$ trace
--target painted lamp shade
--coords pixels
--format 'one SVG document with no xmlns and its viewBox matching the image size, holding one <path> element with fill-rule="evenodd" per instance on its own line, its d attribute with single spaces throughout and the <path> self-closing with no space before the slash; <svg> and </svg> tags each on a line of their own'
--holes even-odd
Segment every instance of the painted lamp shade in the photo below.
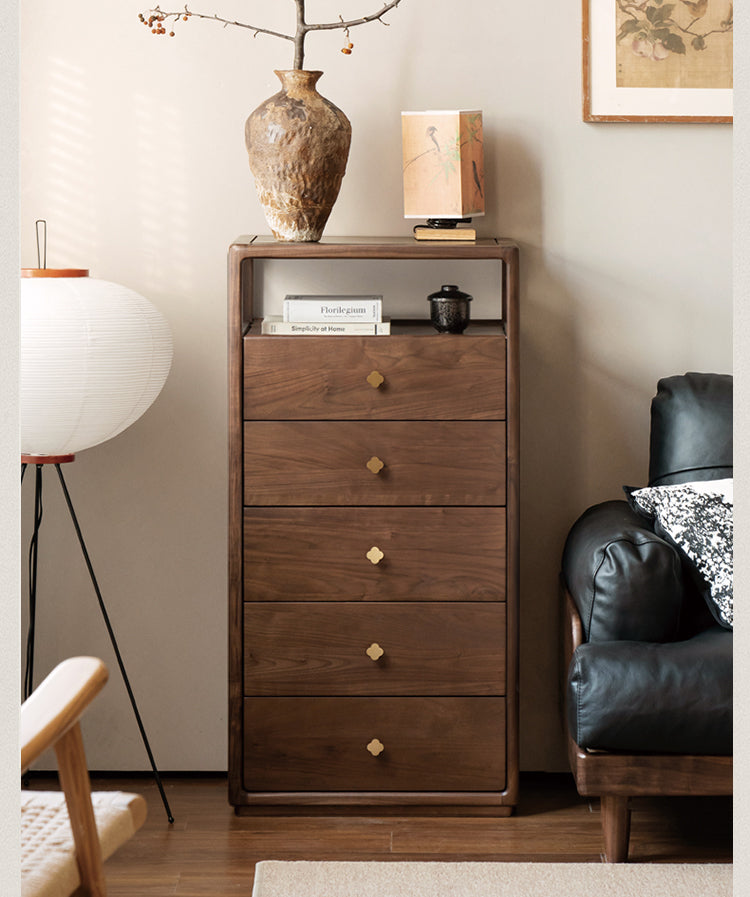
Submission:
<svg viewBox="0 0 750 897">
<path fill-rule="evenodd" d="M 404 212 L 404 218 L 457 219 L 482 215 L 485 211 L 484 182 L 483 133 L 482 112 L 478 110 L 445 111 L 402 111 L 402 145 Z"/>
<path fill-rule="evenodd" d="M 168 376 L 172 358 L 172 336 L 166 320 L 147 299 L 130 289 L 114 283 L 89 277 L 86 269 L 43 269 L 22 269 L 21 290 L 21 351 L 20 378 L 21 452 L 25 455 L 54 455 L 73 454 L 113 438 L 137 420 L 156 399 Z"/>
</svg>

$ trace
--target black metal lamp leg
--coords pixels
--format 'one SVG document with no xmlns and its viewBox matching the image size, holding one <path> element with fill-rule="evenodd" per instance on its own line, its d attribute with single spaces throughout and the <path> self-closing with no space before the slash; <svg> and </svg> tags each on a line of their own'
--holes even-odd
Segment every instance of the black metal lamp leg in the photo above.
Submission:
<svg viewBox="0 0 750 897">
<path fill-rule="evenodd" d="M 24 679 L 22 691 L 22 700 L 26 700 L 33 690 L 33 678 L 36 608 L 36 592 L 37 570 L 38 542 L 42 516 L 42 474 L 41 467 L 37 467 L 35 481 L 34 516 L 34 526 L 29 551 L 29 571 L 28 575 L 29 589 L 29 614 L 26 647 L 26 657 Z M 29 783 L 28 771 L 22 777 L 22 787 L 27 788 Z M 22 463 L 21 478 L 22 483 L 27 465 Z"/>
<path fill-rule="evenodd" d="M 64 478 L 60 465 L 55 464 L 67 505 L 82 551 L 90 577 L 96 593 L 99 605 L 116 657 L 119 668 L 134 712 L 137 723 L 166 812 L 169 823 L 173 823 L 174 819 L 167 800 L 162 783 L 137 706 L 110 621 L 102 597 L 82 534 Z"/>
<path fill-rule="evenodd" d="M 42 496 L 42 467 L 37 465 L 35 477 L 34 522 L 33 533 L 30 544 L 29 553 L 29 614 L 26 651 L 26 664 L 23 688 L 23 700 L 26 700 L 33 690 L 33 675 L 36 611 L 36 596 L 38 543 L 43 511 Z M 22 469 L 22 482 L 25 469 L 25 464 Z"/>
</svg>

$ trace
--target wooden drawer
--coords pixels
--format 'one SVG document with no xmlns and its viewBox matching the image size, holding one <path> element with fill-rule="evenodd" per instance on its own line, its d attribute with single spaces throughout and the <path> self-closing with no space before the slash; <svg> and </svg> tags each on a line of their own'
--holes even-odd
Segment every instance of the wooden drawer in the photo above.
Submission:
<svg viewBox="0 0 750 897">
<path fill-rule="evenodd" d="M 266 508 L 252 507 L 244 509 L 243 582 L 245 600 L 259 601 L 500 601 L 505 599 L 506 559 L 506 510 L 502 507 L 379 508 L 375 507 L 338 508 L 322 507 Z"/>
<path fill-rule="evenodd" d="M 248 505 L 505 505 L 505 423 L 500 421 L 465 421 L 459 426 L 452 422 L 428 421 L 257 421 L 244 424 L 244 502 Z M 385 466 L 375 474 L 367 466 L 371 459 L 380 459 Z"/>
<path fill-rule="evenodd" d="M 505 691 L 505 605 L 483 603 L 358 605 L 338 603 L 322 604 L 288 603 L 245 603 L 244 608 L 244 689 L 246 695 L 502 695 Z"/>
<path fill-rule="evenodd" d="M 244 339 L 244 418 L 276 420 L 289 419 L 503 419 L 505 415 L 505 335 L 452 337 L 435 333 L 422 336 L 395 335 L 383 338 L 361 337 L 311 337 L 251 336 Z M 366 379 L 375 370 L 385 379 L 375 387 Z"/>
<path fill-rule="evenodd" d="M 346 698 L 336 697 L 252 697 L 244 699 L 244 727 L 243 784 L 247 791 L 501 791 L 505 785 L 505 699 L 501 697 L 437 697 L 415 698 L 379 697 Z M 385 749 L 376 757 L 366 747 L 377 738 Z"/>
</svg>

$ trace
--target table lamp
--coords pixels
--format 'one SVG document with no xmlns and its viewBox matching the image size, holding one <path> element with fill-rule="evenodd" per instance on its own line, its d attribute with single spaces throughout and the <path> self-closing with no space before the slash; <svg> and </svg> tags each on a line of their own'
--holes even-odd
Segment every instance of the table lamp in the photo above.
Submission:
<svg viewBox="0 0 750 897">
<path fill-rule="evenodd" d="M 414 232 L 417 239 L 476 239 L 476 230 L 465 226 L 473 217 L 483 215 L 485 210 L 482 111 L 422 111 L 402 112 L 402 133 L 404 217 L 428 219 L 426 226 L 416 226 Z"/>
</svg>

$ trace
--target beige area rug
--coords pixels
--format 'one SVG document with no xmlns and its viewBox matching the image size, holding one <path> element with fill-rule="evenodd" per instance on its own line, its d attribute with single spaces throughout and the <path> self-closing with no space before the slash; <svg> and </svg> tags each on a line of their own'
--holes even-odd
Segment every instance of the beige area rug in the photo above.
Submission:
<svg viewBox="0 0 750 897">
<path fill-rule="evenodd" d="M 263 861 L 256 865 L 253 897 L 550 897 L 699 897 L 732 897 L 732 864 L 650 864 L 459 862 L 297 862 Z"/>
</svg>

